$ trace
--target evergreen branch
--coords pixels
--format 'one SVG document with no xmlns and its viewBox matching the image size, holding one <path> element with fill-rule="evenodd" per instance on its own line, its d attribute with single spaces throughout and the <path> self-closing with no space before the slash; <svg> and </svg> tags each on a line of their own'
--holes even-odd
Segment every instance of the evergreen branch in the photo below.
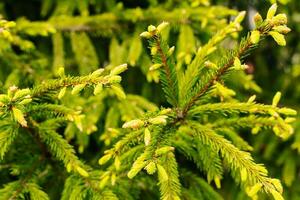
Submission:
<svg viewBox="0 0 300 200">
<path fill-rule="evenodd" d="M 246 141 L 241 137 L 235 131 L 230 128 L 216 128 L 215 131 L 221 135 L 222 135 L 226 138 L 228 138 L 231 142 L 232 140 L 233 145 L 234 145 L 238 148 L 245 151 L 252 151 L 253 149 L 248 143 L 247 141 Z"/>
<path fill-rule="evenodd" d="M 226 26 L 222 29 L 217 32 L 203 47 L 199 48 L 198 52 L 197 52 L 195 57 L 190 65 L 188 65 L 186 70 L 179 83 L 180 87 L 180 94 L 181 106 L 185 105 L 185 99 L 188 94 L 199 79 L 199 76 L 204 67 L 205 58 L 211 53 L 213 52 L 216 47 L 215 46 L 221 42 L 232 33 L 237 32 L 239 31 L 238 27 L 235 23 L 231 22 L 230 24 Z"/>
<path fill-rule="evenodd" d="M 47 194 L 43 191 L 41 189 L 37 184 L 33 183 L 29 183 L 25 185 L 27 186 L 26 187 L 25 192 L 28 192 L 30 195 L 31 200 L 49 200 L 49 198 Z"/>
<path fill-rule="evenodd" d="M 77 76 L 73 77 L 69 76 L 65 77 L 63 67 L 60 73 L 62 78 L 59 79 L 49 80 L 43 83 L 32 88 L 31 92 L 31 96 L 34 98 L 40 97 L 50 92 L 55 91 L 69 87 L 74 86 L 72 93 L 77 94 L 85 87 L 94 85 L 102 87 L 95 87 L 94 94 L 96 94 L 101 91 L 103 86 L 108 87 L 112 87 L 115 93 L 118 97 L 123 98 L 125 95 L 122 89 L 116 86 L 121 80 L 121 77 L 118 75 L 127 69 L 127 64 L 122 65 L 118 66 L 111 70 L 110 74 L 104 76 L 100 75 L 103 73 L 104 69 L 99 69 L 88 75 L 82 76 Z"/>
<path fill-rule="evenodd" d="M 14 125 L 9 123 L 4 123 L 6 122 L 2 121 L 0 127 L 0 160 L 3 160 L 4 157 L 6 152 L 10 149 L 9 148 L 14 141 L 17 137 L 19 135 L 19 131 L 17 126 Z"/>
<path fill-rule="evenodd" d="M 270 194 L 275 191 L 276 191 L 280 194 L 282 191 L 278 188 L 282 188 L 280 184 L 278 185 L 277 181 L 273 179 L 267 177 L 267 171 L 264 166 L 260 164 L 256 164 L 250 154 L 251 153 L 245 152 L 240 150 L 229 142 L 229 141 L 225 139 L 221 136 L 217 134 L 211 129 L 201 125 L 195 122 L 189 121 L 189 127 L 182 127 L 181 129 L 184 133 L 193 135 L 193 136 L 198 138 L 203 144 L 210 145 L 215 151 L 220 152 L 220 154 L 226 161 L 233 172 L 239 172 L 236 174 L 241 174 L 243 170 L 246 178 L 241 182 L 247 186 L 252 186 L 258 183 L 261 184 L 262 188 L 266 193 Z"/>
<path fill-rule="evenodd" d="M 62 200 L 77 200 L 78 198 L 82 199 L 89 198 L 99 200 L 118 200 L 117 196 L 109 189 L 105 188 L 106 189 L 100 189 L 99 186 L 100 177 L 103 174 L 98 171 L 93 171 L 90 178 L 88 179 L 83 179 L 75 175 L 71 175 L 66 179 L 64 189 L 62 195 Z"/>
<path fill-rule="evenodd" d="M 75 166 L 82 165 L 78 158 L 75 154 L 75 151 L 72 146 L 65 141 L 62 137 L 62 136 L 57 133 L 54 131 L 39 129 L 39 134 L 41 138 L 42 141 L 46 143 L 49 147 L 52 154 L 58 159 L 62 161 L 66 167 L 71 164 Z"/>
<path fill-rule="evenodd" d="M 157 28 L 152 25 L 148 26 L 148 32 L 141 33 L 141 37 L 147 33 L 151 35 L 149 42 L 151 49 L 153 57 L 153 61 L 155 64 L 150 67 L 151 71 L 155 70 L 159 68 L 160 70 L 160 79 L 162 83 L 162 87 L 165 94 L 168 102 L 173 106 L 177 106 L 178 102 L 178 81 L 176 67 L 171 55 L 175 49 L 169 48 L 167 44 L 162 40 L 160 33 L 169 23 L 163 22 Z"/>
<path fill-rule="evenodd" d="M 194 199 L 196 200 L 200 199 L 215 200 L 223 200 L 222 196 L 217 192 L 216 192 L 212 186 L 207 183 L 207 182 L 196 174 L 192 172 L 185 170 L 184 169 L 181 173 L 186 184 L 184 186 L 189 188 L 188 192 L 191 193 L 196 193 L 195 196 L 199 197 Z"/>
<path fill-rule="evenodd" d="M 36 162 L 29 170 L 26 174 L 27 175 L 23 178 L 17 181 L 11 182 L 5 185 L 4 188 L 0 189 L 0 200 L 15 200 L 19 199 L 20 195 L 26 191 L 28 186 L 26 185 L 30 184 L 32 178 L 34 174 L 39 166 L 40 162 Z M 39 158 L 39 161 L 41 161 L 45 159 L 45 157 L 44 155 Z M 41 195 L 44 197 L 45 197 L 45 195 Z"/>
<path fill-rule="evenodd" d="M 162 168 L 161 170 L 158 166 L 158 175 L 160 190 L 161 196 L 161 200 L 179 200 L 180 198 L 180 190 L 181 186 L 179 180 L 179 176 L 177 168 L 177 163 L 175 157 L 175 155 L 171 152 L 170 152 L 166 154 L 166 155 L 162 157 L 161 162 Z M 164 168 L 165 172 L 160 171 Z"/>
<path fill-rule="evenodd" d="M 226 57 L 225 61 L 221 62 L 217 65 L 217 70 L 212 73 L 205 81 L 198 82 L 198 86 L 193 90 L 191 97 L 188 101 L 184 106 L 182 110 L 184 117 L 190 109 L 202 95 L 204 95 L 216 82 L 220 80 L 222 76 L 230 70 L 234 64 L 238 64 L 235 62 L 238 61 L 240 65 L 240 60 L 247 56 L 249 51 L 255 47 L 256 47 L 260 40 L 266 36 L 272 33 L 272 28 L 281 25 L 285 25 L 286 21 L 285 17 L 279 18 L 275 18 L 265 20 L 251 32 L 251 36 L 249 33 L 245 38 L 241 40 L 239 47 L 234 51 L 230 52 Z M 279 45 L 285 44 L 284 36 L 281 34 L 276 32 L 276 36 L 272 36 Z M 243 16 L 238 16 L 234 21 L 240 22 Z M 235 66 L 236 67 L 241 68 L 241 66 Z"/>
<path fill-rule="evenodd" d="M 181 133 L 183 132 L 178 132 L 176 136 L 177 136 L 172 143 L 176 149 L 194 162 L 200 170 L 205 172 L 206 175 L 207 173 L 207 178 L 208 182 L 211 182 L 214 178 L 218 178 L 221 179 L 223 174 L 222 162 L 221 161 L 219 156 L 216 152 L 212 150 L 210 146 L 199 143 L 199 141 L 195 140 L 191 137 L 188 135 Z"/>
<path fill-rule="evenodd" d="M 53 80 L 48 80 L 48 81 L 33 88 L 32 87 L 32 91 L 31 95 L 33 98 L 41 96 L 52 91 L 56 91 L 62 88 L 67 87 L 74 86 L 82 84 L 90 85 L 92 84 L 94 85 L 100 83 L 106 85 L 110 84 L 110 83 L 107 77 L 104 79 L 103 77 L 95 78 L 90 75 L 86 75 L 88 76 L 68 77 L 66 77 L 61 79 Z"/>
<path fill-rule="evenodd" d="M 15 200 L 18 195 L 22 192 L 23 188 L 19 180 L 18 181 L 14 181 L 4 185 L 5 186 L 1 189 L 0 190 L 0 200 Z M 21 191 L 20 189 L 21 187 Z"/>
<path fill-rule="evenodd" d="M 224 65 L 219 68 L 209 80 L 205 83 L 201 89 L 194 94 L 194 95 L 188 102 L 184 107 L 183 111 L 183 115 L 186 115 L 187 113 L 190 109 L 200 97 L 208 91 L 213 84 L 221 78 L 229 69 L 233 65 L 235 57 L 237 57 L 239 58 L 249 50 L 253 45 L 250 40 L 250 37 L 248 37 L 248 39 L 246 41 L 238 51 L 233 55 L 231 57 Z"/>
<path fill-rule="evenodd" d="M 197 106 L 190 110 L 188 113 L 192 116 L 196 115 L 200 115 L 204 113 L 212 113 L 231 114 L 248 113 L 252 114 L 273 115 L 275 114 L 273 113 L 278 113 L 288 115 L 295 115 L 292 113 L 296 113 L 291 109 L 285 108 L 280 108 L 269 105 L 259 104 L 251 102 L 242 103 L 238 102 L 222 102 L 220 103 L 211 103 Z M 285 111 L 291 111 L 289 112 L 283 112 Z"/>
<path fill-rule="evenodd" d="M 268 117 L 259 117 L 255 116 L 251 116 L 234 118 L 217 120 L 213 123 L 208 126 L 210 126 L 215 129 L 217 128 L 228 127 L 233 127 L 238 128 L 245 127 L 252 128 L 259 127 L 257 128 L 264 127 L 272 127 L 276 135 L 283 138 L 287 138 L 293 133 L 293 129 L 292 126 L 280 118 Z M 256 133 L 258 132 L 253 132 Z"/>
<path fill-rule="evenodd" d="M 39 105 L 35 105 L 28 107 L 26 112 L 32 113 L 36 113 L 41 112 L 44 114 L 48 114 L 51 113 L 56 115 L 59 116 L 77 115 L 80 114 L 80 111 L 76 111 L 63 105 L 49 104 L 37 104 Z"/>
</svg>

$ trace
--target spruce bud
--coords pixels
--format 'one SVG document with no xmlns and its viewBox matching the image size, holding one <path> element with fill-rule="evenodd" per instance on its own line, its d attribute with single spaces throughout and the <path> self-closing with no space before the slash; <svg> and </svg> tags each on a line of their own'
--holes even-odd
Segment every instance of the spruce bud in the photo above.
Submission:
<svg viewBox="0 0 300 200">
<path fill-rule="evenodd" d="M 251 34 L 250 39 L 252 44 L 257 44 L 259 42 L 260 38 L 260 32 L 257 30 L 255 30 L 251 32 Z"/>
<path fill-rule="evenodd" d="M 257 12 L 254 16 L 254 22 L 256 26 L 257 27 L 258 27 L 262 24 L 263 20 L 262 16 L 258 13 Z"/>
<path fill-rule="evenodd" d="M 120 88 L 120 87 L 113 85 L 112 84 L 111 88 L 114 92 L 116 96 L 120 99 L 125 99 L 126 98 L 126 94 L 124 93 L 123 89 Z"/>
<path fill-rule="evenodd" d="M 148 28 L 148 32 L 151 32 L 149 33 L 156 31 L 157 30 L 155 26 L 151 25 L 149 25 Z"/>
<path fill-rule="evenodd" d="M 88 177 L 89 175 L 87 171 L 82 168 L 78 166 L 77 165 L 76 169 L 79 174 L 84 177 Z"/>
<path fill-rule="evenodd" d="M 144 133 L 144 140 L 145 146 L 148 146 L 150 144 L 151 138 L 151 134 L 148 128 L 145 128 Z"/>
<path fill-rule="evenodd" d="M 93 94 L 96 95 L 100 94 L 103 89 L 103 84 L 101 83 L 99 83 L 95 86 Z"/>
<path fill-rule="evenodd" d="M 58 95 L 58 99 L 60 99 L 64 96 L 66 91 L 66 87 L 63 87 L 60 91 Z"/>
<path fill-rule="evenodd" d="M 84 83 L 82 84 L 76 85 L 72 90 L 71 94 L 74 95 L 80 94 L 78 93 L 87 85 Z"/>
<path fill-rule="evenodd" d="M 167 22 L 162 22 L 162 23 L 158 25 L 157 30 L 159 33 L 169 25 L 169 23 Z"/>
<path fill-rule="evenodd" d="M 149 32 L 145 31 L 146 32 L 142 32 L 140 35 L 140 37 L 143 37 L 148 39 L 152 37 L 152 36 Z"/>
<path fill-rule="evenodd" d="M 98 165 L 103 165 L 109 161 L 112 157 L 112 155 L 111 154 L 107 154 L 105 155 L 99 159 L 98 163 L 100 164 Z"/>
<path fill-rule="evenodd" d="M 156 165 L 152 160 L 145 168 L 147 172 L 147 173 L 151 175 L 155 173 L 157 168 L 156 169 Z"/>
<path fill-rule="evenodd" d="M 272 5 L 269 9 L 267 13 L 267 19 L 271 20 L 274 16 L 277 10 L 277 4 L 276 3 Z"/>
<path fill-rule="evenodd" d="M 284 35 L 283 35 L 279 33 L 274 31 L 270 31 L 269 34 L 270 35 L 271 35 L 277 44 L 281 46 L 285 46 L 286 45 L 286 41 L 285 40 Z"/>
<path fill-rule="evenodd" d="M 164 167 L 159 164 L 157 164 L 158 175 L 160 178 L 162 182 L 169 180 L 168 179 L 168 175 Z"/>
<path fill-rule="evenodd" d="M 14 118 L 19 122 L 17 123 L 20 123 L 22 127 L 27 127 L 27 121 L 26 121 L 22 112 L 22 111 L 15 107 L 12 108 Z"/>
<path fill-rule="evenodd" d="M 159 116 L 152 118 L 149 119 L 149 122 L 152 124 L 161 125 L 159 124 L 163 125 L 166 125 L 167 121 L 166 120 L 167 116 L 163 115 Z"/>
<path fill-rule="evenodd" d="M 145 124 L 144 123 L 143 121 L 139 119 L 134 119 L 136 120 L 132 120 L 123 124 L 122 128 L 131 128 L 136 129 L 141 127 Z"/>
<path fill-rule="evenodd" d="M 123 72 L 127 69 L 127 64 L 123 64 L 121 65 L 120 65 L 111 70 L 110 74 L 113 75 L 117 75 Z"/>
</svg>

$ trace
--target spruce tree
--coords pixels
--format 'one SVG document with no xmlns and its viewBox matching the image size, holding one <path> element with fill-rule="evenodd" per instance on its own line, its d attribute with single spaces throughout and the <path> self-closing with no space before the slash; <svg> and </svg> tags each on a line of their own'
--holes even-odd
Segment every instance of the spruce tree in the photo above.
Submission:
<svg viewBox="0 0 300 200">
<path fill-rule="evenodd" d="M 277 5 L 273 4 L 268 11 L 265 20 L 258 12 L 254 18 L 256 27 L 244 37 L 232 48 L 223 48 L 227 38 L 234 37 L 240 31 L 245 12 L 238 13 L 234 20 L 227 23 L 217 17 L 223 18 L 231 14 L 235 15 L 236 11 L 217 6 L 205 7 L 206 1 L 194 1 L 195 8 L 186 8 L 184 3 L 170 14 L 167 2 L 159 16 L 154 15 L 159 7 L 153 6 L 146 10 L 136 9 L 123 10 L 116 5 L 110 13 L 89 16 L 87 3 L 74 4 L 67 1 L 59 1 L 52 18 L 45 22 L 32 22 L 22 19 L 16 22 L 1 20 L 1 40 L 6 46 L 2 47 L 1 60 L 7 68 L 1 74 L 5 80 L 3 92 L 0 97 L 1 114 L 0 137 L 1 181 L 4 185 L 0 190 L 0 199 L 161 199 L 165 200 L 182 199 L 222 199 L 222 195 L 216 192 L 225 176 L 228 172 L 238 186 L 252 199 L 271 197 L 277 200 L 283 199 L 280 180 L 269 177 L 267 169 L 261 164 L 257 164 L 250 153 L 253 148 L 241 136 L 240 131 L 251 130 L 254 135 L 266 128 L 272 129 L 275 135 L 283 139 L 288 138 L 293 133 L 292 122 L 297 112 L 292 109 L 278 106 L 281 94 L 276 92 L 271 105 L 256 103 L 254 94 L 246 101 L 239 101 L 235 96 L 236 92 L 226 86 L 226 78 L 231 74 L 242 72 L 249 67 L 243 62 L 265 37 L 272 37 L 278 45 L 284 46 L 286 42 L 284 36 L 288 31 L 286 14 L 276 14 Z M 132 66 L 145 64 L 148 57 L 142 43 L 147 42 L 152 64 L 146 69 L 142 69 L 149 81 L 160 82 L 161 91 L 147 100 L 140 95 L 125 93 L 121 85 L 122 75 L 128 68 L 127 64 L 123 64 L 124 59 Z M 86 32 L 93 30 L 104 37 L 111 37 L 109 48 L 109 65 L 100 69 L 96 46 Z M 198 16 L 205 16 L 208 8 L 213 14 L 200 20 L 203 27 L 211 33 L 217 26 L 221 27 L 206 43 L 202 42 L 200 47 L 196 50 L 194 31 L 189 22 L 182 22 L 179 13 L 184 13 L 193 26 L 199 26 Z M 164 21 L 155 26 L 150 24 L 144 33 L 140 26 L 136 26 L 132 37 L 125 39 L 122 45 L 129 48 L 120 47 L 114 31 L 125 29 L 134 23 L 147 23 L 148 19 L 153 22 Z M 53 62 L 50 66 L 47 50 L 39 49 L 28 37 L 48 36 L 51 35 L 53 44 Z M 178 28 L 175 23 L 179 23 L 178 49 L 174 46 L 170 47 L 168 41 L 172 27 Z M 159 94 L 163 94 L 166 100 L 163 104 L 149 102 Z M 66 61 L 65 45 L 69 45 L 74 59 Z M 69 8 L 72 12 L 77 8 L 81 16 L 62 16 Z M 46 16 L 50 6 L 44 3 L 42 13 Z"/>
</svg>

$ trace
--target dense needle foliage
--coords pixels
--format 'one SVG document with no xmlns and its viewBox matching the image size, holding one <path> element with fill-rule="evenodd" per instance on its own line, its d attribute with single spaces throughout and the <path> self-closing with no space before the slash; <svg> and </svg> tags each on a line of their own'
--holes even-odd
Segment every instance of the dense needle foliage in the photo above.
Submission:
<svg viewBox="0 0 300 200">
<path fill-rule="evenodd" d="M 262 98 L 265 88 L 257 85 L 253 80 L 253 74 L 249 73 L 254 66 L 246 59 L 251 53 L 255 64 L 261 56 L 254 53 L 262 49 L 260 42 L 286 46 L 286 35 L 291 31 L 285 14 L 277 12 L 277 3 L 268 8 L 264 4 L 260 11 L 267 14 L 249 13 L 251 31 L 243 30 L 243 21 L 247 13 L 224 6 L 222 1 L 214 5 L 208 0 L 177 1 L 173 0 L 160 2 L 152 0 L 141 3 L 93 0 L 76 1 L 66 0 L 46 0 L 41 2 L 35 1 L 27 5 L 23 1 L 1 2 L 0 9 L 3 14 L 0 24 L 0 61 L 1 65 L 0 124 L 0 187 L 0 200 L 15 199 L 77 199 L 159 199 L 168 200 L 191 199 L 270 199 L 281 200 L 285 196 L 297 199 L 297 195 L 290 188 L 294 181 L 289 172 L 296 174 L 297 162 L 292 149 L 299 149 L 299 134 L 293 135 L 296 110 L 278 104 L 283 93 L 264 94 L 266 104 L 257 102 L 256 96 L 248 93 L 259 93 Z M 279 159 L 286 168 L 282 178 L 276 167 L 271 165 L 271 176 L 266 167 L 258 162 L 270 161 L 270 157 L 257 155 L 265 145 L 271 153 L 281 143 L 287 144 Z M 293 77 L 297 78 L 297 67 L 292 68 Z M 292 137 L 296 142 L 288 145 Z M 290 81 L 283 86 L 289 89 Z M 265 75 L 259 72 L 257 77 Z M 289 160 L 282 156 L 290 156 Z"/>
</svg>

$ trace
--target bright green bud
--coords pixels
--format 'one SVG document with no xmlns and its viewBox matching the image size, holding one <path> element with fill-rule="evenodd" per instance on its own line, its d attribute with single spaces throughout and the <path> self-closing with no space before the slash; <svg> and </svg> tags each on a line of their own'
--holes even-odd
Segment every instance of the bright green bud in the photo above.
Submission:
<svg viewBox="0 0 300 200">
<path fill-rule="evenodd" d="M 14 85 L 12 86 L 10 86 L 7 92 L 8 97 L 11 98 L 12 98 L 17 91 L 18 91 L 18 87 Z"/>
<path fill-rule="evenodd" d="M 57 72 L 58 76 L 62 77 L 66 76 L 65 75 L 64 67 L 59 67 L 58 71 Z"/>
<path fill-rule="evenodd" d="M 84 83 L 82 84 L 76 85 L 72 90 L 71 94 L 74 95 L 80 94 L 78 93 L 87 85 Z"/>
<path fill-rule="evenodd" d="M 248 169 L 244 168 L 240 171 L 241 177 L 241 181 L 244 182 L 247 180 L 247 175 L 248 177 L 247 173 L 248 175 L 247 170 Z"/>
<path fill-rule="evenodd" d="M 1 32 L 4 38 L 9 39 L 7 40 L 11 41 L 13 40 L 12 36 L 10 32 L 6 30 L 2 30 L 2 32 L 1 31 L 0 34 Z"/>
<path fill-rule="evenodd" d="M 175 148 L 170 146 L 164 146 L 166 147 L 162 147 L 156 150 L 155 153 L 156 156 L 160 156 L 167 153 L 171 151 L 174 151 Z"/>
<path fill-rule="evenodd" d="M 22 111 L 15 107 L 12 108 L 14 118 L 19 122 L 17 123 L 20 123 L 22 127 L 27 127 L 27 121 L 26 121 L 22 112 Z"/>
<path fill-rule="evenodd" d="M 234 21 L 236 23 L 241 23 L 245 17 L 246 13 L 246 11 L 241 11 L 237 16 Z"/>
<path fill-rule="evenodd" d="M 274 198 L 274 200 L 284 200 L 284 199 L 280 193 L 275 190 L 271 190 L 271 193 Z"/>
<path fill-rule="evenodd" d="M 275 18 L 274 16 L 272 20 L 273 24 L 278 25 L 283 25 L 287 24 L 287 16 L 284 14 L 279 14 L 275 16 Z"/>
<path fill-rule="evenodd" d="M 286 34 L 290 32 L 292 30 L 286 26 L 282 25 L 280 26 L 276 26 L 272 28 L 273 30 L 282 34 Z"/>
<path fill-rule="evenodd" d="M 73 116 L 74 122 L 75 124 L 78 129 L 82 132 L 83 131 L 82 118 L 85 116 L 83 115 L 75 115 Z"/>
<path fill-rule="evenodd" d="M 145 146 L 148 146 L 150 144 L 151 138 L 151 134 L 148 128 L 145 128 L 144 133 L 144 140 Z"/>
<path fill-rule="evenodd" d="M 60 91 L 58 95 L 58 99 L 60 99 L 65 95 L 66 91 L 66 87 L 63 87 Z"/>
<path fill-rule="evenodd" d="M 152 34 L 148 33 L 150 32 L 144 31 L 146 32 L 142 32 L 140 35 L 140 36 L 148 39 L 152 37 Z"/>
<path fill-rule="evenodd" d="M 287 45 L 286 44 L 286 42 L 284 36 L 285 35 L 283 35 L 279 33 L 274 31 L 270 31 L 269 34 L 270 35 L 271 35 L 278 45 L 283 46 Z"/>
<path fill-rule="evenodd" d="M 278 104 L 280 100 L 281 96 L 281 92 L 277 92 L 273 98 L 272 105 L 274 107 L 276 107 Z"/>
<path fill-rule="evenodd" d="M 221 185 L 220 178 L 218 176 L 215 176 L 214 179 L 215 184 L 218 189 L 222 188 L 221 187 Z"/>
<path fill-rule="evenodd" d="M 127 64 L 123 64 L 121 65 L 120 65 L 111 70 L 110 74 L 113 75 L 117 75 L 123 72 L 127 69 Z"/>
<path fill-rule="evenodd" d="M 148 28 L 148 32 L 151 32 L 149 33 L 156 31 L 156 27 L 152 25 L 149 25 Z"/>
<path fill-rule="evenodd" d="M 119 156 L 116 156 L 114 162 L 115 169 L 118 171 L 120 169 L 121 163 Z"/>
<path fill-rule="evenodd" d="M 71 163 L 68 163 L 66 167 L 68 173 L 70 173 L 72 171 L 72 167 L 73 168 Z"/>
<path fill-rule="evenodd" d="M 99 184 L 99 188 L 102 189 L 106 186 L 108 181 L 110 177 L 111 176 L 107 175 L 103 177 L 102 176 L 100 183 Z"/>
<path fill-rule="evenodd" d="M 160 64 L 153 64 L 149 69 L 149 71 L 153 71 L 157 69 L 158 69 L 164 65 Z"/>
<path fill-rule="evenodd" d="M 271 20 L 274 16 L 277 10 L 277 4 L 276 3 L 272 5 L 269 9 L 267 13 L 267 19 Z"/>
<path fill-rule="evenodd" d="M 122 77 L 118 75 L 114 75 L 108 78 L 110 79 L 108 81 L 111 83 L 120 83 L 122 79 Z"/>
<path fill-rule="evenodd" d="M 134 177 L 145 167 L 146 163 L 147 162 L 136 160 L 138 161 L 135 161 L 130 171 L 129 171 L 127 175 L 129 179 L 132 179 Z"/>
<path fill-rule="evenodd" d="M 252 95 L 248 100 L 247 103 L 253 103 L 255 101 L 256 97 L 256 95 Z"/>
<path fill-rule="evenodd" d="M 134 119 L 136 120 L 132 120 L 123 124 L 122 128 L 130 128 L 137 129 L 143 126 L 144 124 L 144 122 L 143 121 L 139 119 Z"/>
<path fill-rule="evenodd" d="M 255 30 L 251 32 L 251 34 L 250 39 L 252 44 L 257 44 L 259 42 L 260 38 L 260 32 L 257 30 Z"/>
<path fill-rule="evenodd" d="M 96 77 L 95 78 L 100 76 L 104 71 L 104 70 L 105 69 L 102 68 L 98 69 L 91 74 L 92 77 Z"/>
<path fill-rule="evenodd" d="M 158 50 L 159 49 L 155 46 L 154 45 L 151 49 L 151 55 L 156 55 Z"/>
<path fill-rule="evenodd" d="M 95 87 L 94 89 L 94 93 L 93 91 L 94 95 L 97 95 L 101 93 L 103 89 L 103 84 L 102 83 L 98 83 Z"/>
<path fill-rule="evenodd" d="M 168 58 L 170 56 L 174 53 L 175 47 L 176 46 L 172 46 L 171 49 L 170 47 L 167 53 Z"/>
<path fill-rule="evenodd" d="M 89 175 L 87 171 L 82 168 L 78 166 L 77 165 L 76 170 L 81 176 L 85 177 L 89 177 Z"/>
<path fill-rule="evenodd" d="M 254 197 L 257 193 L 262 187 L 262 184 L 261 183 L 257 183 L 251 187 L 247 187 L 246 190 L 247 195 L 250 197 Z"/>
<path fill-rule="evenodd" d="M 151 175 L 155 173 L 157 169 L 156 166 L 156 165 L 152 160 L 145 168 L 147 172 L 147 173 Z"/>
<path fill-rule="evenodd" d="M 256 134 L 260 131 L 261 128 L 258 126 L 254 126 L 256 127 L 252 128 L 251 133 L 255 135 Z"/>
<path fill-rule="evenodd" d="M 216 64 L 210 61 L 205 61 L 204 64 L 205 67 L 212 69 L 217 69 L 218 68 Z"/>
<path fill-rule="evenodd" d="M 10 22 L 5 23 L 4 28 L 11 28 L 16 26 L 16 23 L 12 21 L 8 21 Z"/>
<path fill-rule="evenodd" d="M 7 104 L 10 100 L 8 96 L 4 94 L 0 94 L 0 102 L 3 104 Z"/>
<path fill-rule="evenodd" d="M 162 115 L 165 115 L 170 113 L 171 111 L 172 113 L 172 109 L 171 108 L 167 108 L 160 111 L 161 116 Z"/>
<path fill-rule="evenodd" d="M 285 115 L 296 115 L 297 113 L 297 111 L 293 109 L 287 108 L 281 108 L 281 110 L 280 108 L 278 112 Z"/>
<path fill-rule="evenodd" d="M 277 179 L 273 178 L 272 180 L 271 178 L 271 182 L 275 187 L 278 192 L 281 193 L 283 192 L 283 188 L 281 183 L 279 179 Z"/>
<path fill-rule="evenodd" d="M 157 26 L 157 30 L 159 33 L 169 25 L 169 23 L 167 22 L 163 22 Z"/>
<path fill-rule="evenodd" d="M 99 159 L 99 162 L 98 160 L 99 165 L 103 165 L 109 161 L 112 157 L 112 155 L 111 154 L 107 154 L 103 156 Z"/>
<path fill-rule="evenodd" d="M 112 84 L 111 88 L 115 94 L 119 99 L 125 99 L 126 98 L 126 94 L 124 93 L 123 89 L 120 88 L 120 87 L 113 85 Z"/>
<path fill-rule="evenodd" d="M 296 118 L 291 117 L 287 117 L 287 119 L 286 117 L 284 121 L 287 123 L 291 123 L 296 121 Z"/>
<path fill-rule="evenodd" d="M 159 176 L 161 180 L 160 181 L 164 182 L 168 180 L 168 175 L 165 169 L 164 168 L 164 167 L 159 164 L 157 164 L 158 176 Z"/>
<path fill-rule="evenodd" d="M 25 89 L 17 90 L 15 94 L 14 95 L 13 99 L 18 99 L 25 96 L 30 94 L 30 89 L 26 88 L 28 89 Z"/>
<path fill-rule="evenodd" d="M 18 104 L 25 105 L 29 103 L 32 102 L 32 99 L 30 98 L 28 99 L 24 99 Z"/>
<path fill-rule="evenodd" d="M 111 178 L 111 185 L 114 186 L 116 182 L 116 174 L 114 173 L 112 173 Z"/>
<path fill-rule="evenodd" d="M 149 122 L 152 124 L 161 125 L 159 124 L 163 125 L 166 125 L 167 121 L 166 120 L 167 116 L 161 115 L 163 116 L 159 116 L 152 118 L 149 119 Z"/>
<path fill-rule="evenodd" d="M 237 57 L 235 57 L 234 62 L 234 67 L 238 69 L 241 68 L 241 62 L 239 58 Z"/>
<path fill-rule="evenodd" d="M 258 27 L 262 24 L 263 20 L 262 16 L 258 13 L 257 12 L 254 16 L 254 20 L 256 27 Z"/>
</svg>

